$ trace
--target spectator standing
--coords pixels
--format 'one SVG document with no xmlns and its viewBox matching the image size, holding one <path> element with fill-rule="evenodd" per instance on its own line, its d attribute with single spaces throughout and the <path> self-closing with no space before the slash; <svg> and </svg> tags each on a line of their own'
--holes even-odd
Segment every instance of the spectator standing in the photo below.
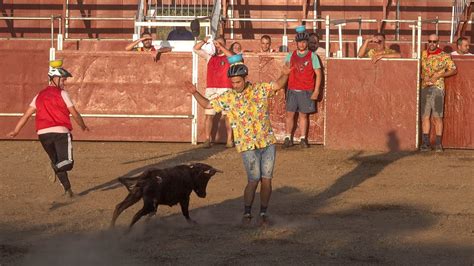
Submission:
<svg viewBox="0 0 474 266">
<path fill-rule="evenodd" d="M 300 26 L 296 28 L 297 33 L 296 36 L 297 50 L 288 54 L 285 60 L 286 64 L 291 67 L 288 84 L 288 88 L 286 96 L 286 135 L 284 141 L 283 147 L 287 148 L 293 145 L 293 130 L 295 126 L 295 114 L 298 112 L 300 135 L 300 146 L 307 149 L 309 146 L 307 137 L 309 125 L 309 114 L 316 111 L 315 101 L 319 96 L 322 73 L 320 63 L 317 54 L 308 50 L 308 43 L 309 35 L 305 30 L 304 26 Z"/>
<path fill-rule="evenodd" d="M 227 76 L 227 72 L 230 66 L 226 57 L 234 54 L 225 48 L 226 40 L 222 37 L 218 37 L 213 43 L 217 49 L 215 55 L 211 55 L 200 49 L 209 41 L 209 37 L 205 37 L 202 41 L 196 43 L 193 48 L 193 51 L 201 57 L 207 60 L 207 82 L 206 86 L 205 97 L 211 100 L 212 99 L 222 94 L 233 87 L 230 80 Z M 205 128 L 206 140 L 203 144 L 203 148 L 211 148 L 211 136 L 213 124 L 213 119 L 216 113 L 214 109 L 210 108 L 205 110 Z M 232 130 L 227 117 L 225 118 L 226 123 L 227 137 L 226 147 L 233 147 Z M 221 115 L 227 115 L 226 111 L 224 110 Z"/>
<path fill-rule="evenodd" d="M 443 152 L 442 141 L 443 123 L 445 87 L 444 79 L 457 73 L 456 67 L 449 54 L 444 53 L 438 46 L 439 39 L 436 34 L 430 34 L 428 41 L 428 46 L 427 50 L 423 51 L 421 59 L 422 67 L 422 85 L 420 101 L 422 122 L 422 143 L 420 147 L 420 151 L 427 151 L 431 150 L 429 135 L 431 126 L 430 122 L 430 118 L 432 115 L 436 133 L 436 141 L 435 148 L 436 152 Z"/>
</svg>

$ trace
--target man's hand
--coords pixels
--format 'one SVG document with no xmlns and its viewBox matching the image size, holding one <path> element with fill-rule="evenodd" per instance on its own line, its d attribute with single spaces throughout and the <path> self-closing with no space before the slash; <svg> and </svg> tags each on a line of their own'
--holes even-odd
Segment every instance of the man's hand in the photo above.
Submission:
<svg viewBox="0 0 474 266">
<path fill-rule="evenodd" d="M 152 40 L 152 37 L 151 36 L 148 36 L 140 38 L 140 41 L 151 40 Z"/>
<path fill-rule="evenodd" d="M 203 41 L 204 43 L 208 43 L 208 42 L 210 38 L 211 37 L 208 36 L 204 37 Z"/>
<path fill-rule="evenodd" d="M 215 47 L 218 48 L 222 48 L 223 47 L 221 43 L 217 41 L 213 41 Z"/>
<path fill-rule="evenodd" d="M 442 76 L 443 78 L 444 71 L 439 71 L 441 72 L 437 72 L 432 75 L 430 79 L 430 80 L 432 83 L 436 83 L 436 81 L 438 81 Z"/>
<path fill-rule="evenodd" d="M 312 94 L 310 98 L 312 100 L 317 100 L 319 96 L 319 88 L 318 90 L 314 90 L 314 92 Z"/>
<path fill-rule="evenodd" d="M 372 61 L 374 64 L 378 62 L 379 60 L 383 58 L 383 54 L 376 54 L 378 55 L 374 55 L 372 58 Z"/>
<path fill-rule="evenodd" d="M 13 131 L 10 132 L 5 136 L 13 138 L 17 136 L 19 132 Z"/>
<path fill-rule="evenodd" d="M 192 82 L 188 81 L 186 81 L 185 84 L 185 88 L 187 91 L 188 92 L 192 94 L 196 93 L 197 92 L 197 88 L 196 87 Z"/>
</svg>

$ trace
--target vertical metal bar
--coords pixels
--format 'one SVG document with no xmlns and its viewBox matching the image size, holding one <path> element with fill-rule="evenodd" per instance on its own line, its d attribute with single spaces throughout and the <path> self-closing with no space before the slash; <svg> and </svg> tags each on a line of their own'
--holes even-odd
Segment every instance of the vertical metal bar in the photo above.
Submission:
<svg viewBox="0 0 474 266">
<path fill-rule="evenodd" d="M 326 58 L 329 58 L 330 52 L 330 19 L 329 15 L 326 15 L 325 24 L 325 28 L 326 32 L 325 34 L 326 39 L 325 37 L 326 44 Z"/>
<path fill-rule="evenodd" d="M 435 27 L 436 35 L 439 36 L 439 18 L 440 17 L 436 16 Z"/>
<path fill-rule="evenodd" d="M 344 24 L 340 23 L 342 24 L 337 25 L 338 29 L 338 31 L 339 35 L 338 33 L 339 47 L 338 54 L 337 56 L 342 58 L 343 56 L 343 52 L 342 48 L 343 50 L 342 43 L 342 27 Z"/>
<path fill-rule="evenodd" d="M 410 25 L 412 29 L 412 58 L 417 58 L 416 51 L 415 52 L 416 46 L 416 25 Z"/>
<path fill-rule="evenodd" d="M 65 37 L 66 39 L 69 38 L 69 0 L 66 0 L 66 8 L 65 17 L 66 15 L 65 20 Z"/>
<path fill-rule="evenodd" d="M 396 23 L 396 41 L 399 41 L 400 37 L 400 22 L 397 20 L 400 20 L 400 0 L 397 0 L 396 15 L 397 22 Z"/>
<path fill-rule="evenodd" d="M 417 23 L 418 31 L 418 41 L 417 54 L 417 58 L 419 59 L 421 58 L 421 54 L 422 36 L 421 37 L 422 31 L 422 25 L 421 16 L 419 16 L 418 19 Z"/>
<path fill-rule="evenodd" d="M 418 150 L 419 144 L 419 118 L 420 120 L 419 114 L 420 97 L 420 93 L 421 69 L 421 36 L 422 30 L 421 25 L 422 27 L 421 20 L 421 16 L 419 16 L 418 19 L 417 23 L 418 31 L 418 37 L 417 62 L 417 98 L 416 119 L 416 132 L 415 145 Z"/>
<path fill-rule="evenodd" d="M 229 16 L 231 19 L 234 18 L 234 1 L 232 0 L 230 0 L 230 7 L 232 8 L 228 8 Z M 233 39 L 234 37 L 234 21 L 231 20 L 230 23 L 230 38 Z"/>
<path fill-rule="evenodd" d="M 51 27 L 51 48 L 54 48 L 54 17 L 52 14 L 51 17 L 50 21 Z"/>
<path fill-rule="evenodd" d="M 455 32 L 454 26 L 454 22 L 455 10 L 455 6 L 453 3 L 452 10 L 451 27 L 450 39 L 450 43 L 453 43 L 454 35 L 454 30 Z"/>
<path fill-rule="evenodd" d="M 193 116 L 191 128 L 191 143 L 194 145 L 198 144 L 197 143 L 197 137 L 198 121 L 197 117 L 198 113 L 197 103 L 196 99 L 192 96 L 191 95 L 192 101 L 192 114 Z M 199 60 L 197 55 L 193 50 L 192 55 L 193 64 L 192 75 L 192 82 L 197 88 L 198 82 L 198 60 Z M 195 38 L 195 43 L 197 42 L 197 38 Z"/>
<path fill-rule="evenodd" d="M 317 15 L 317 0 L 314 0 L 313 13 L 313 20 L 314 18 L 313 25 L 313 32 L 315 32 L 317 28 L 317 21 L 316 23 Z"/>
<path fill-rule="evenodd" d="M 283 52 L 287 52 L 288 50 L 288 44 L 287 27 L 287 17 L 285 14 L 284 18 L 283 27 L 282 46 L 282 50 Z"/>
</svg>

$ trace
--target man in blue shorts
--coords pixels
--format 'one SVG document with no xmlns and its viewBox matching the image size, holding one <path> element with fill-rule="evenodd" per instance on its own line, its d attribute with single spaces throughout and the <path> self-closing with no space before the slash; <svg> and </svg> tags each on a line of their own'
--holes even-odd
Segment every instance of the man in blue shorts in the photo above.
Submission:
<svg viewBox="0 0 474 266">
<path fill-rule="evenodd" d="M 286 132 L 283 147 L 287 148 L 293 145 L 293 138 L 292 134 L 295 126 L 295 114 L 298 112 L 300 135 L 300 146 L 303 148 L 309 148 L 308 142 L 309 114 L 316 112 L 316 106 L 315 101 L 319 96 L 320 87 L 322 75 L 321 69 L 317 53 L 309 51 L 308 44 L 309 34 L 305 31 L 304 26 L 298 26 L 297 31 L 296 39 L 297 50 L 288 54 L 285 61 L 287 65 L 291 67 L 288 84 L 288 88 L 286 96 Z"/>
</svg>

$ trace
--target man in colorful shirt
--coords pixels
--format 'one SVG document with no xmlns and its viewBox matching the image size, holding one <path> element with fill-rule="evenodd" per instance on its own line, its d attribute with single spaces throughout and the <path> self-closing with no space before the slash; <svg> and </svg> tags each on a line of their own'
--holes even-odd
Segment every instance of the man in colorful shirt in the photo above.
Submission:
<svg viewBox="0 0 474 266">
<path fill-rule="evenodd" d="M 83 131 L 89 131 L 80 114 L 76 109 L 68 94 L 64 89 L 64 85 L 67 78 L 72 76 L 69 72 L 62 67 L 62 61 L 58 60 L 50 62 L 51 66 L 48 75 L 50 79 L 50 85 L 38 93 L 34 98 L 13 131 L 8 134 L 9 137 L 16 137 L 32 115 L 36 113 L 35 121 L 38 137 L 44 149 L 50 158 L 52 167 L 55 173 L 52 177 L 51 181 L 55 182 L 57 177 L 64 189 L 66 196 L 73 197 L 73 194 L 67 172 L 72 170 L 74 162 L 72 155 L 72 137 L 71 133 L 72 127 L 69 115 L 71 115 Z"/>
<path fill-rule="evenodd" d="M 193 50 L 197 55 L 207 60 L 207 75 L 205 96 L 209 99 L 212 99 L 232 88 L 230 80 L 227 76 L 227 72 L 229 68 L 229 64 L 226 57 L 234 54 L 225 47 L 226 41 L 223 37 L 219 37 L 214 40 L 213 43 L 216 49 L 215 54 L 210 54 L 202 49 L 204 45 L 210 41 L 209 37 L 205 37 L 202 41 L 198 42 L 194 45 Z M 203 148 L 211 148 L 211 134 L 213 125 L 214 117 L 217 113 L 212 109 L 205 109 L 205 128 L 206 140 L 203 144 Z M 228 118 L 226 118 L 227 140 L 226 147 L 230 148 L 234 146 L 232 139 L 232 130 L 230 126 Z M 224 110 L 221 114 L 225 116 L 228 113 Z"/>
<path fill-rule="evenodd" d="M 234 138 L 237 151 L 241 153 L 248 179 L 247 185 L 244 191 L 244 212 L 243 223 L 248 224 L 251 220 L 251 209 L 258 184 L 261 182 L 261 188 L 260 193 L 261 201 L 260 216 L 262 225 L 268 224 L 267 215 L 267 209 L 272 190 L 271 180 L 272 178 L 275 159 L 275 147 L 276 139 L 270 123 L 270 116 L 268 108 L 269 101 L 276 91 L 283 89 L 286 83 L 290 69 L 284 68 L 279 78 L 275 81 L 271 83 L 252 83 L 245 81 L 248 73 L 248 69 L 241 61 L 229 67 L 228 76 L 232 82 L 232 89 L 209 101 L 209 100 L 201 95 L 191 83 L 187 89 L 193 94 L 199 104 L 205 108 L 212 108 L 217 112 L 226 110 L 234 133 Z M 234 55 L 238 57 L 242 55 Z"/>
<path fill-rule="evenodd" d="M 400 58 L 401 54 L 393 50 L 385 47 L 385 35 L 381 33 L 375 33 L 371 39 L 366 39 L 361 47 L 358 52 L 358 57 L 361 58 L 366 57 L 371 58 L 373 63 L 377 62 L 383 58 Z M 367 50 L 369 43 L 375 43 L 375 48 Z"/>
<path fill-rule="evenodd" d="M 161 47 L 157 49 L 152 45 L 153 39 L 151 33 L 147 31 L 144 31 L 141 35 L 140 39 L 134 41 L 126 46 L 125 49 L 127 51 L 151 52 L 155 53 L 155 61 L 157 61 L 161 54 L 162 53 L 171 52 L 171 48 L 167 47 Z M 141 42 L 142 42 L 143 47 L 140 47 L 136 46 Z"/>
<path fill-rule="evenodd" d="M 286 95 L 286 135 L 284 141 L 283 147 L 287 148 L 293 145 L 293 130 L 295 127 L 295 114 L 298 112 L 300 136 L 300 146 L 307 149 L 309 146 L 307 138 L 309 125 L 309 114 L 316 112 L 316 106 L 315 101 L 319 97 L 319 93 L 322 76 L 322 73 L 319 59 L 316 53 L 309 50 L 308 47 L 309 34 L 305 31 L 304 26 L 299 26 L 297 29 L 297 34 L 295 39 L 297 43 L 297 50 L 288 54 L 285 60 L 286 64 L 291 67 L 291 72 L 289 77 L 287 94 Z"/>
<path fill-rule="evenodd" d="M 427 151 L 431 150 L 429 137 L 430 127 L 430 116 L 433 116 L 433 120 L 435 125 L 436 135 L 436 142 L 435 149 L 438 153 L 443 151 L 441 143 L 443 128 L 444 97 L 445 93 L 444 88 L 445 88 L 444 79 L 457 73 L 456 67 L 449 54 L 447 54 L 438 47 L 439 40 L 437 34 L 430 34 L 428 41 L 428 49 L 422 52 L 422 56 L 421 60 L 422 66 L 422 71 L 421 75 L 422 79 L 422 85 L 420 101 L 420 106 L 422 121 L 422 130 L 423 134 L 422 139 L 421 151 Z"/>
</svg>

